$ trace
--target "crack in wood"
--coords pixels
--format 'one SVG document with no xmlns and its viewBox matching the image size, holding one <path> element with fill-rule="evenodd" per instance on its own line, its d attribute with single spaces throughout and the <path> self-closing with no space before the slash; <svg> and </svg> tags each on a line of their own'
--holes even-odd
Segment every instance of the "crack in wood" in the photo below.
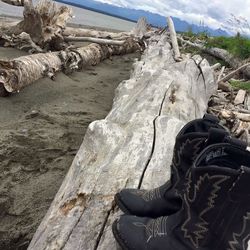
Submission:
<svg viewBox="0 0 250 250">
<path fill-rule="evenodd" d="M 191 58 L 194 62 L 198 68 L 200 72 L 197 78 L 197 82 L 199 78 L 202 74 L 202 76 L 203 80 L 205 89 L 206 91 L 206 82 L 205 77 L 203 71 L 201 67 L 201 63 L 203 62 L 204 58 L 203 58 L 198 64 L 194 58 Z"/>
<path fill-rule="evenodd" d="M 163 99 L 160 106 L 158 115 L 154 118 L 153 122 L 154 136 L 153 134 L 152 149 L 150 155 L 143 170 L 138 186 L 138 189 L 140 189 L 145 175 L 147 169 L 150 163 L 155 150 L 156 136 L 156 120 L 161 116 L 164 103 L 168 92 L 174 82 L 173 80 L 165 92 Z"/>
<path fill-rule="evenodd" d="M 111 209 L 108 210 L 104 221 L 101 229 L 96 240 L 95 247 L 94 245 L 94 250 L 98 250 L 97 249 L 99 245 L 104 232 L 106 226 L 110 215 L 113 210 L 114 212 L 115 206 L 116 208 L 115 202 L 112 202 L 112 206 Z"/>
</svg>

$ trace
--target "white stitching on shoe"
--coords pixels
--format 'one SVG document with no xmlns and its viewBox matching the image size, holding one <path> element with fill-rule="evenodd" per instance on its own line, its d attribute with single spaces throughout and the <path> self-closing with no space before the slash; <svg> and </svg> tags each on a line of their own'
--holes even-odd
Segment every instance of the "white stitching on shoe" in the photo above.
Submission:
<svg viewBox="0 0 250 250">
<path fill-rule="evenodd" d="M 167 221 L 168 217 L 164 216 L 166 217 L 162 217 L 155 219 L 151 219 L 147 224 L 135 222 L 134 225 L 138 227 L 143 227 L 145 228 L 145 232 L 147 236 L 147 243 L 149 243 L 152 238 L 161 237 L 163 237 L 167 235 Z"/>
<path fill-rule="evenodd" d="M 209 223 L 205 220 L 203 216 L 210 210 L 215 206 L 215 201 L 218 192 L 221 188 L 219 185 L 225 181 L 230 177 L 222 175 L 217 175 L 211 176 L 208 174 L 201 176 L 195 185 L 192 185 L 191 184 L 192 180 L 191 179 L 191 172 L 189 176 L 189 181 L 187 185 L 187 191 L 184 197 L 184 209 L 187 213 L 187 218 L 183 225 L 182 225 L 181 229 L 184 233 L 184 238 L 190 239 L 190 240 L 194 247 L 199 248 L 199 241 L 205 237 L 205 233 L 208 231 L 208 227 Z M 193 218 L 191 213 L 192 207 L 196 202 L 204 196 L 204 191 L 199 193 L 200 189 L 205 190 L 207 198 L 205 203 L 199 204 L 199 214 Z M 190 191 L 192 190 L 192 186 L 193 186 L 193 193 L 191 198 L 190 196 Z M 197 212 L 197 205 L 196 210 Z"/>
<path fill-rule="evenodd" d="M 250 224 L 250 212 L 248 212 L 246 216 L 243 216 L 243 225 L 242 229 L 240 233 L 233 233 L 233 240 L 229 242 L 230 249 L 229 247 L 228 250 L 237 250 L 241 249 L 243 250 L 247 250 L 248 246 L 248 240 L 250 239 L 250 235 L 249 231 L 247 231 L 250 227 L 249 222 Z"/>
</svg>

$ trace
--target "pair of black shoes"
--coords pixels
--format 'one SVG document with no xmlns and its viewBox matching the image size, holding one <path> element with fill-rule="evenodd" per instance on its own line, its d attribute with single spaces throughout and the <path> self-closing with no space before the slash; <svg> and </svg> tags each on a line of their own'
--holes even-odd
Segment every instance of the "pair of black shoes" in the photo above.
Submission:
<svg viewBox="0 0 250 250">
<path fill-rule="evenodd" d="M 194 120 L 186 125 L 177 135 L 171 169 L 171 179 L 167 183 L 160 187 L 149 191 L 145 190 L 124 189 L 115 196 L 116 203 L 126 215 L 122 215 L 113 225 L 113 233 L 120 247 L 124 250 L 164 250 L 192 250 L 196 249 L 209 250 L 247 250 L 250 233 L 250 154 L 245 143 L 230 137 L 223 127 L 219 126 L 217 117 L 205 115 L 203 119 Z"/>
</svg>

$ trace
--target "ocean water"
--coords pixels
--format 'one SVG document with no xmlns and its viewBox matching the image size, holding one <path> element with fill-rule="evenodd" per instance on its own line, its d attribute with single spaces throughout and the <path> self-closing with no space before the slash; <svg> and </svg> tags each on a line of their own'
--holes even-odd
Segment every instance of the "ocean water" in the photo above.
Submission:
<svg viewBox="0 0 250 250">
<path fill-rule="evenodd" d="M 73 23 L 99 27 L 104 28 L 121 30 L 122 31 L 128 31 L 132 29 L 135 25 L 135 23 L 124 20 L 106 15 L 91 11 L 72 6 L 68 6 L 73 9 L 73 13 L 75 17 L 71 20 L 68 22 Z M 22 17 L 22 13 L 23 9 L 22 7 L 17 7 L 6 4 L 0 1 L 0 15 L 6 15 Z M 33 0 L 34 4 L 35 4 L 39 1 L 37 0 Z M 58 5 L 62 5 L 63 4 L 57 3 Z"/>
</svg>

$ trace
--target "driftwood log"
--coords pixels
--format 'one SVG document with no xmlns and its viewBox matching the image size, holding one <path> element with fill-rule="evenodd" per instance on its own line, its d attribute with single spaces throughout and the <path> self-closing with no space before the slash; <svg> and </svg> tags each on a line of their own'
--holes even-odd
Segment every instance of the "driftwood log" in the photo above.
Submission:
<svg viewBox="0 0 250 250">
<path fill-rule="evenodd" d="M 224 61 L 225 62 L 231 67 L 236 70 L 241 69 L 238 71 L 242 72 L 245 76 L 246 77 L 250 79 L 250 65 L 246 64 L 245 64 L 240 60 L 227 51 L 223 49 L 219 48 L 209 48 L 201 44 L 197 44 L 184 39 L 180 36 L 178 36 L 178 39 L 182 42 L 187 44 L 191 46 L 199 49 L 204 52 L 213 56 Z"/>
<path fill-rule="evenodd" d="M 115 244 L 111 229 L 111 223 L 117 215 L 117 210 L 113 201 L 113 195 L 123 187 L 150 188 L 160 185 L 169 178 L 169 168 L 172 157 L 172 152 L 176 134 L 185 123 L 195 118 L 202 117 L 206 110 L 209 97 L 216 91 L 217 87 L 212 70 L 207 61 L 198 56 L 178 62 L 174 61 L 174 55 L 166 35 L 153 37 L 141 60 L 135 64 L 133 72 L 130 79 L 121 83 L 118 87 L 111 112 L 104 120 L 96 121 L 90 124 L 82 144 L 63 183 L 46 215 L 30 243 L 29 250 L 62 249 L 66 250 L 79 249 L 115 249 Z"/>
<path fill-rule="evenodd" d="M 174 57 L 176 61 L 180 61 L 181 59 L 181 55 L 178 44 L 177 37 L 173 21 L 171 17 L 168 17 L 167 20 L 169 30 L 170 34 L 171 42 L 173 49 L 174 53 Z"/>
<path fill-rule="evenodd" d="M 46 76 L 53 77 L 55 72 L 63 70 L 67 72 L 80 69 L 86 65 L 95 65 L 107 58 L 113 55 L 120 55 L 134 52 L 140 49 L 139 44 L 129 39 L 121 46 L 103 45 L 96 44 L 94 43 L 87 46 L 71 50 L 69 49 L 65 51 L 47 53 L 43 53 L 25 56 L 20 57 L 9 61 L 4 61 L 0 60 L 0 85 L 3 85 L 7 92 L 17 92 L 26 86 L 41 78 Z"/>
<path fill-rule="evenodd" d="M 130 32 L 119 32 L 117 33 L 113 32 L 101 31 L 90 29 L 66 27 L 67 22 L 72 16 L 72 9 L 65 6 L 60 7 L 50 0 L 40 0 L 36 6 L 34 6 L 32 0 L 0 0 L 11 5 L 20 6 L 24 8 L 23 15 L 23 21 L 11 23 L 8 22 L 1 24 L 0 31 L 0 43 L 6 46 L 12 46 L 20 49 L 27 48 L 32 52 L 61 50 L 67 46 L 69 41 L 86 41 L 95 40 L 92 42 L 103 44 L 120 44 L 129 38 L 142 39 L 144 35 L 148 32 L 150 33 L 149 27 L 145 18 L 139 19 L 136 27 Z M 111 41 L 113 40 L 122 40 L 120 41 Z M 99 40 L 101 39 L 107 39 L 105 40 Z"/>
</svg>

